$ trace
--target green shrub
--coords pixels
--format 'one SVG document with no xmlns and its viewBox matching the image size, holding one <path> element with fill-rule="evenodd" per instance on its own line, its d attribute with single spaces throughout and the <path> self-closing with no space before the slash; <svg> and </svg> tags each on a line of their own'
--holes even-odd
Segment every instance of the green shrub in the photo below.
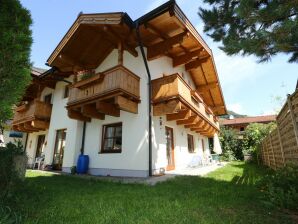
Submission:
<svg viewBox="0 0 298 224">
<path fill-rule="evenodd" d="M 8 143 L 5 147 L 0 147 L 0 195 L 0 199 L 4 199 L 7 195 L 13 191 L 15 186 L 20 182 L 20 179 L 16 171 L 14 160 L 15 157 L 21 155 L 25 156 L 25 152 L 23 147 L 20 141 L 15 143 L 17 144 L 12 143 Z"/>
<path fill-rule="evenodd" d="M 72 175 L 76 174 L 76 166 L 73 166 L 70 168 L 71 172 Z"/>
<path fill-rule="evenodd" d="M 267 203 L 271 205 L 275 205 L 279 207 L 289 209 L 298 210 L 298 165 L 288 165 L 283 168 L 279 169 L 275 172 L 271 174 L 264 177 L 258 184 L 260 190 L 264 193 L 264 197 Z"/>
</svg>

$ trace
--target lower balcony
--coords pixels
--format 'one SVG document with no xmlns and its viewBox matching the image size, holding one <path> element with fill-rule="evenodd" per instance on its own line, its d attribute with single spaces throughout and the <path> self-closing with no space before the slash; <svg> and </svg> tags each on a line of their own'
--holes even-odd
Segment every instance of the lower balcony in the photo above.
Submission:
<svg viewBox="0 0 298 224">
<path fill-rule="evenodd" d="M 14 112 L 14 116 L 12 124 L 12 129 L 18 131 L 25 132 L 29 133 L 34 132 L 45 130 L 49 128 L 50 119 L 51 117 L 52 105 L 38 100 L 33 100 L 27 104 L 23 104 L 23 105 L 17 107 Z"/>
<path fill-rule="evenodd" d="M 138 114 L 138 104 L 140 101 L 140 78 L 136 75 L 121 65 L 119 65 L 104 72 L 96 74 L 89 78 L 78 81 L 69 87 L 69 100 L 67 106 L 68 112 L 68 116 L 73 119 L 84 121 L 90 121 L 92 118 L 104 120 L 106 115 L 120 117 L 120 110 Z"/>
<path fill-rule="evenodd" d="M 213 113 L 211 109 L 205 104 L 199 94 L 189 86 L 179 74 L 174 74 L 153 80 L 152 81 L 152 92 L 153 114 L 155 116 L 159 116 L 166 115 L 167 121 L 175 121 L 179 125 L 184 125 L 185 128 L 189 128 L 193 131 L 211 137 L 217 132 L 219 131 L 219 125 L 216 117 Z"/>
</svg>

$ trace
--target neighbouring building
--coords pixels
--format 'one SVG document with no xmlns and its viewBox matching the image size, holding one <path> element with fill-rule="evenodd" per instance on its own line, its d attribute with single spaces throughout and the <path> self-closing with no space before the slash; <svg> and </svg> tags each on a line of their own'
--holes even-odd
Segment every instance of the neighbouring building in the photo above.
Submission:
<svg viewBox="0 0 298 224">
<path fill-rule="evenodd" d="M 263 116 L 244 117 L 243 117 L 227 119 L 220 119 L 220 125 L 232 128 L 240 132 L 245 131 L 245 129 L 249 124 L 254 123 L 259 123 L 266 124 L 277 121 L 276 120 L 276 115 L 265 115 Z"/>
<path fill-rule="evenodd" d="M 208 138 L 213 138 L 216 143 L 215 151 L 220 152 L 218 141 L 219 125 L 217 116 L 226 114 L 226 108 L 211 50 L 174 1 L 169 1 L 133 22 L 127 13 L 110 13 L 80 14 L 46 62 L 51 68 L 34 79 L 24 99 L 16 109 L 12 125 L 14 130 L 28 133 L 26 148 L 29 158 L 29 165 L 43 152 L 45 156 L 45 164 L 69 173 L 70 168 L 75 165 L 81 152 L 89 156 L 90 160 L 88 173 L 94 175 L 129 176 L 145 177 L 170 170 L 193 166 L 206 158 L 210 154 Z"/>
</svg>

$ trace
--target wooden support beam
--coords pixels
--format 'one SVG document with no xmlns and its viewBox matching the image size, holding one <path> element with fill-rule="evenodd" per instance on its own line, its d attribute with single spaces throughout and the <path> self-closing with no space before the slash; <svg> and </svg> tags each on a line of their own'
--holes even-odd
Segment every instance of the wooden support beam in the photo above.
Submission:
<svg viewBox="0 0 298 224">
<path fill-rule="evenodd" d="M 201 66 L 202 63 L 206 62 L 209 58 L 210 56 L 209 55 L 202 58 L 199 58 L 193 61 L 186 64 L 185 63 L 185 68 L 187 71 L 198 68 L 200 66 Z"/>
<path fill-rule="evenodd" d="M 185 128 L 201 128 L 206 122 L 204 120 L 200 119 L 199 121 L 193 124 L 187 124 L 186 123 Z"/>
<path fill-rule="evenodd" d="M 192 124 L 198 122 L 198 118 L 199 119 L 197 115 L 193 115 L 191 116 L 187 119 L 183 120 L 178 120 L 176 121 L 177 125 L 179 125 Z"/>
<path fill-rule="evenodd" d="M 29 131 L 37 132 L 41 130 L 37 128 L 31 126 L 31 122 L 26 122 L 23 124 L 25 129 Z"/>
<path fill-rule="evenodd" d="M 111 116 L 120 117 L 120 109 L 116 107 L 116 105 L 114 104 L 101 101 L 97 101 L 99 102 L 96 102 L 96 110 L 100 112 L 101 113 Z"/>
<path fill-rule="evenodd" d="M 200 53 L 202 52 L 203 48 L 199 48 L 201 49 L 197 50 L 187 53 L 183 55 L 179 56 L 173 58 L 173 67 L 176 67 L 189 62 L 192 60 L 196 59 L 200 57 Z"/>
<path fill-rule="evenodd" d="M 119 42 L 123 41 L 122 38 L 109 27 L 108 26 L 104 26 L 103 28 L 103 32 L 105 33 L 107 37 L 110 41 L 115 39 L 116 41 L 117 46 Z M 139 56 L 138 55 L 138 53 L 135 49 L 135 48 L 124 42 L 123 43 L 123 49 L 127 50 L 127 51 L 135 57 Z"/>
<path fill-rule="evenodd" d="M 199 85 L 197 88 L 197 90 L 199 93 L 207 91 L 218 87 L 219 83 L 218 85 L 218 82 L 215 82 L 211 83 L 203 85 Z"/>
<path fill-rule="evenodd" d="M 124 96 L 116 96 L 115 99 L 115 103 L 120 110 L 126 111 L 131 113 L 138 114 L 138 103 L 135 102 L 123 97 Z"/>
<path fill-rule="evenodd" d="M 81 114 L 81 112 L 71 109 L 68 109 L 68 114 L 69 118 L 82 121 L 89 122 L 92 120 L 88 117 L 85 117 L 85 116 Z"/>
<path fill-rule="evenodd" d="M 44 130 L 49 128 L 49 122 L 47 121 L 37 120 L 35 120 L 31 122 L 31 126 L 38 129 L 44 129 Z"/>
<path fill-rule="evenodd" d="M 122 41 L 119 41 L 118 44 L 118 65 L 123 65 L 123 45 Z"/>
<path fill-rule="evenodd" d="M 166 115 L 167 121 L 180 120 L 188 119 L 191 115 L 192 114 L 191 110 L 185 109 L 187 110 L 183 110 L 176 112 L 178 113 L 168 114 Z"/>
<path fill-rule="evenodd" d="M 180 111 L 182 108 L 182 103 L 178 100 L 174 99 L 176 100 L 171 100 L 164 103 L 159 103 L 153 106 L 153 115 L 156 116 L 161 116 L 167 114 L 174 113 Z"/>
<path fill-rule="evenodd" d="M 82 111 L 81 112 L 83 116 L 97 119 L 104 120 L 105 118 L 105 114 L 101 113 L 97 111 L 96 106 L 95 104 L 87 104 L 82 107 Z"/>
<path fill-rule="evenodd" d="M 189 33 L 188 32 L 184 32 L 182 33 L 177 35 L 173 37 L 171 37 L 163 41 L 148 47 L 147 50 L 147 58 L 148 60 L 152 60 L 162 56 L 166 54 L 169 50 L 178 45 L 179 46 L 189 35 Z"/>
</svg>

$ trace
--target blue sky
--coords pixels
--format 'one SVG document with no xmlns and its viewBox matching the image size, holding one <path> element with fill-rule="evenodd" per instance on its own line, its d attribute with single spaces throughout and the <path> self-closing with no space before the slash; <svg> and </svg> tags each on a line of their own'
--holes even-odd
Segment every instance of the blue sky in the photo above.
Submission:
<svg viewBox="0 0 298 224">
<path fill-rule="evenodd" d="M 258 64 L 255 57 L 227 56 L 222 51 L 218 49 L 219 44 L 212 41 L 213 40 L 203 33 L 203 24 L 197 13 L 199 7 L 204 5 L 201 0 L 177 0 L 178 4 L 208 44 L 213 52 L 226 104 L 228 109 L 243 114 L 253 115 L 272 114 L 278 107 L 279 103 L 271 99 L 277 96 L 285 97 L 287 93 L 292 93 L 295 89 L 297 78 L 298 64 L 291 64 L 287 63 L 288 56 L 284 55 L 279 55 L 273 58 L 270 62 L 266 63 Z M 123 1 L 115 0 L 21 0 L 22 4 L 31 11 L 33 22 L 32 29 L 34 42 L 32 47 L 31 60 L 35 66 L 46 68 L 45 63 L 48 57 L 57 45 L 74 21 L 79 13 L 115 12 L 122 11 L 128 13 L 133 20 L 134 20 L 163 3 L 167 0 L 150 0 L 128 0 Z"/>
</svg>

